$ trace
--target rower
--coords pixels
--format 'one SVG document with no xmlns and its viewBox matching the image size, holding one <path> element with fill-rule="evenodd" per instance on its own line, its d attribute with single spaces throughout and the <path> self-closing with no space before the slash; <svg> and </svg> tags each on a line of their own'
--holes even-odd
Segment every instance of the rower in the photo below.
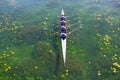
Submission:
<svg viewBox="0 0 120 80">
<path fill-rule="evenodd" d="M 66 21 L 65 20 L 61 20 L 61 25 L 65 26 L 66 25 Z"/>
<path fill-rule="evenodd" d="M 64 20 L 65 20 L 65 16 L 63 14 L 61 17 L 61 21 Z"/>
<path fill-rule="evenodd" d="M 66 33 L 66 26 L 61 26 L 61 31 L 62 33 Z"/>
<path fill-rule="evenodd" d="M 61 38 L 64 40 L 66 37 L 67 36 L 66 33 L 61 33 Z"/>
</svg>

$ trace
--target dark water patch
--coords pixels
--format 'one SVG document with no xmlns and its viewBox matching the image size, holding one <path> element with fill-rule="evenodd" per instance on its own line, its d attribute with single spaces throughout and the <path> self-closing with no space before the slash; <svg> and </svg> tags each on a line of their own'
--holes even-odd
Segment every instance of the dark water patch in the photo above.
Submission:
<svg viewBox="0 0 120 80">
<path fill-rule="evenodd" d="M 42 58 L 40 59 L 44 58 L 46 60 L 54 63 L 55 61 L 55 56 L 54 52 L 52 48 L 53 47 L 51 47 L 49 42 L 43 42 L 39 41 L 41 42 L 36 43 L 32 53 L 32 58 L 34 59 L 38 59 Z M 54 61 L 50 61 L 53 60 L 54 60 Z"/>
<path fill-rule="evenodd" d="M 55 63 L 56 66 L 54 72 L 55 70 L 55 74 L 57 74 L 60 67 L 60 66 L 61 62 L 60 64 L 61 59 L 60 52 L 61 54 L 60 47 L 58 46 L 62 46 L 58 44 L 60 44 L 60 38 L 58 34 L 54 34 L 53 38 L 52 39 L 52 46 L 56 55 L 56 65 Z"/>
<path fill-rule="evenodd" d="M 51 46 L 51 43 L 47 42 L 40 42 L 36 43 L 36 44 L 34 48 L 31 56 L 35 61 L 35 62 L 39 63 L 37 64 L 39 68 L 40 67 L 41 70 L 40 69 L 40 73 L 42 71 L 43 72 L 39 74 L 43 74 L 42 77 L 44 77 L 46 75 L 50 75 L 54 74 L 54 72 L 56 69 L 56 62 L 60 61 L 58 59 L 59 59 L 58 55 L 59 54 L 55 52 L 57 51 L 54 51 L 53 46 Z M 56 54 L 57 56 L 58 60 L 57 58 L 58 61 L 56 61 Z M 57 66 L 59 69 L 58 65 L 59 65 L 61 64 L 57 64 Z"/>
<path fill-rule="evenodd" d="M 90 76 L 94 76 L 89 78 L 92 80 L 93 79 L 99 79 L 97 80 L 102 79 L 111 79 L 113 74 L 111 70 L 110 69 L 112 66 L 112 60 L 109 59 L 111 58 L 106 57 L 106 58 L 101 56 L 101 55 L 93 57 L 91 55 L 91 64 L 89 66 L 90 70 L 88 71 L 89 73 L 87 74 Z M 101 75 L 99 78 L 98 72 L 100 72 L 100 76 Z M 107 76 L 110 75 L 111 75 L 111 77 Z M 92 72 L 92 74 L 89 74 L 90 73 Z M 106 66 L 106 64 L 107 64 L 107 65 Z"/>
<path fill-rule="evenodd" d="M 29 79 L 36 79 L 34 80 L 46 79 L 50 77 L 52 75 L 51 71 L 52 70 L 48 68 L 50 68 L 50 64 L 49 67 L 46 63 L 46 66 L 42 64 L 40 60 L 42 59 L 37 59 L 40 61 L 35 60 L 37 61 L 37 63 L 33 60 L 27 60 L 19 64 L 12 67 L 12 69 L 6 74 L 10 77 L 14 77 L 14 79 L 20 79 L 24 80 Z"/>
<path fill-rule="evenodd" d="M 22 28 L 21 28 L 17 30 L 17 40 L 19 44 L 24 44 L 22 43 L 30 44 L 37 43 L 35 42 L 41 41 L 45 41 L 50 37 L 48 35 L 50 34 L 48 30 L 47 32 L 44 28 L 38 27 L 28 27 L 30 26 Z"/>
</svg>

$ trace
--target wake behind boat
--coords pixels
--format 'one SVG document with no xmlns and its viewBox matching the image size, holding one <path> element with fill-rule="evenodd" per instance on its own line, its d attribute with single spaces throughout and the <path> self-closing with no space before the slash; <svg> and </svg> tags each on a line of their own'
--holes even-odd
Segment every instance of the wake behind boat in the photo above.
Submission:
<svg viewBox="0 0 120 80">
<path fill-rule="evenodd" d="M 62 8 L 61 15 L 61 40 L 62 48 L 63 58 L 64 66 L 66 62 L 66 38 L 67 36 L 66 31 L 67 27 L 66 29 L 66 24 L 64 11 Z"/>
</svg>

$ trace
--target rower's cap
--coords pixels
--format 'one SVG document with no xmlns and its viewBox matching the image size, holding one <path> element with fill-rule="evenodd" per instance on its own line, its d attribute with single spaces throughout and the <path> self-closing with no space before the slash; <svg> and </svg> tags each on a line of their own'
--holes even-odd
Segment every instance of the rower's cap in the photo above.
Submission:
<svg viewBox="0 0 120 80">
<path fill-rule="evenodd" d="M 66 38 L 66 34 L 65 33 L 61 33 L 61 38 L 64 40 Z"/>
<path fill-rule="evenodd" d="M 65 20 L 65 16 L 61 16 L 61 20 Z"/>
<path fill-rule="evenodd" d="M 65 19 L 64 21 L 63 19 L 61 22 L 61 25 L 65 25 L 66 23 Z"/>
<path fill-rule="evenodd" d="M 65 26 L 61 26 L 61 30 L 63 31 L 67 29 L 66 28 Z"/>
</svg>

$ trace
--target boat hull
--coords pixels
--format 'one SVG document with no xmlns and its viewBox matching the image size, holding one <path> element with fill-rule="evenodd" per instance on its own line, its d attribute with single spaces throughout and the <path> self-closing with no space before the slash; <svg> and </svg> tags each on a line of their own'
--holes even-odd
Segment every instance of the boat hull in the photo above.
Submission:
<svg viewBox="0 0 120 80">
<path fill-rule="evenodd" d="M 64 64 L 65 66 L 66 60 L 66 39 L 62 40 L 64 39 L 61 39 L 62 47 L 63 58 Z"/>
</svg>

